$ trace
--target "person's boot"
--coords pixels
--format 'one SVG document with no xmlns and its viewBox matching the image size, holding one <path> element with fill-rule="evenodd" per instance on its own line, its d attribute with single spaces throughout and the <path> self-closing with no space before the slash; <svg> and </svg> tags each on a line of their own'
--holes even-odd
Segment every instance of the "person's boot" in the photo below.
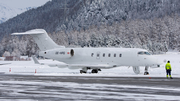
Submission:
<svg viewBox="0 0 180 101">
<path fill-rule="evenodd" d="M 170 74 L 170 79 L 173 79 L 171 76 Z"/>
</svg>

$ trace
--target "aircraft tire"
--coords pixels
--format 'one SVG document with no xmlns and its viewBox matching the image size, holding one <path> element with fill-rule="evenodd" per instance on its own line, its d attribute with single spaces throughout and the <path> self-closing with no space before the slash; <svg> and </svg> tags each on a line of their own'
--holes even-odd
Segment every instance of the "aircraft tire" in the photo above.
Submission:
<svg viewBox="0 0 180 101">
<path fill-rule="evenodd" d="M 144 72 L 144 75 L 149 75 L 149 72 Z"/>
<path fill-rule="evenodd" d="M 81 75 L 83 73 L 87 73 L 85 71 L 81 70 L 80 71 Z"/>
<path fill-rule="evenodd" d="M 98 70 L 97 69 L 93 69 L 92 72 L 93 73 L 98 73 Z"/>
<path fill-rule="evenodd" d="M 81 75 L 83 73 L 81 69 L 80 71 Z"/>
</svg>

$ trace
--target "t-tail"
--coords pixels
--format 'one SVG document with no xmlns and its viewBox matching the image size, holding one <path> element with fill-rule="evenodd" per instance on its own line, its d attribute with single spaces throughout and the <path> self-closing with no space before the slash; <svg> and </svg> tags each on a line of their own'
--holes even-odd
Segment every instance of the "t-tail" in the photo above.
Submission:
<svg viewBox="0 0 180 101">
<path fill-rule="evenodd" d="M 57 48 L 64 48 L 64 46 L 60 46 L 55 43 L 48 35 L 46 31 L 43 29 L 36 29 L 32 30 L 20 33 L 14 33 L 10 35 L 31 35 L 32 36 L 34 40 L 37 44 L 40 50 L 43 51 L 52 49 Z"/>
</svg>

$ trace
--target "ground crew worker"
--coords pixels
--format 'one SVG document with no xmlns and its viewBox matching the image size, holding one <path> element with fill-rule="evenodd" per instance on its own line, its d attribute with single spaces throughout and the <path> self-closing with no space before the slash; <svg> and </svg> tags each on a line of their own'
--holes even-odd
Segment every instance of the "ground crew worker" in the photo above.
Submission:
<svg viewBox="0 0 180 101">
<path fill-rule="evenodd" d="M 168 61 L 165 67 L 167 75 L 167 79 L 168 78 L 168 74 L 172 80 L 173 78 L 171 76 L 171 71 L 172 69 L 171 68 L 170 61 Z"/>
</svg>

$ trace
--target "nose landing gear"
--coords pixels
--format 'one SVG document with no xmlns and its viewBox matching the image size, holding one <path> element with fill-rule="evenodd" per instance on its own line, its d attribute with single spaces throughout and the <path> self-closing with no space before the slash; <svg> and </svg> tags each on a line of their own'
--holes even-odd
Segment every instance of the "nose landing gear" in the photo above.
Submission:
<svg viewBox="0 0 180 101">
<path fill-rule="evenodd" d="M 147 66 L 145 66 L 145 70 L 144 75 L 149 75 L 148 69 L 150 68 Z"/>
</svg>

